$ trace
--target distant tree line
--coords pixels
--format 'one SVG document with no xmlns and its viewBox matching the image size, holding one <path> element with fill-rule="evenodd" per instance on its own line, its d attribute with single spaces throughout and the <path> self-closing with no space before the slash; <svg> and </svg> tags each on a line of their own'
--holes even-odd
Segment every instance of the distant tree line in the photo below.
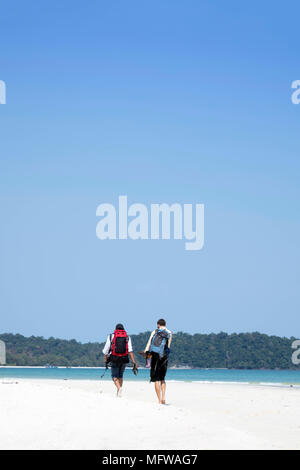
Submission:
<svg viewBox="0 0 300 470">
<path fill-rule="evenodd" d="M 299 369 L 300 367 L 293 365 L 291 359 L 292 353 L 291 344 L 297 338 L 285 338 L 263 334 L 256 332 L 251 333 L 227 334 L 223 332 L 216 334 L 190 334 L 179 332 L 174 335 L 169 362 L 170 366 L 186 366 L 194 368 L 223 368 L 246 369 Z M 51 337 L 47 339 L 43 337 L 25 337 L 19 334 L 0 334 L 0 338 L 6 343 L 7 357 L 7 365 L 28 366 L 43 366 L 47 364 L 59 366 L 104 366 L 104 361 L 102 351 L 104 343 L 81 343 L 74 339 L 68 340 L 59 339 Z M 135 354 L 140 365 L 144 365 L 144 359 L 137 353 L 145 348 L 150 332 L 145 332 L 137 335 L 131 335 Z"/>
</svg>

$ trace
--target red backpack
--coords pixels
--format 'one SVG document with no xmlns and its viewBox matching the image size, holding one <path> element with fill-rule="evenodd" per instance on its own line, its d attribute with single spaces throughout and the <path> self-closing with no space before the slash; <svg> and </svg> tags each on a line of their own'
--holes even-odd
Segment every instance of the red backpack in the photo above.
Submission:
<svg viewBox="0 0 300 470">
<path fill-rule="evenodd" d="M 113 338 L 111 342 L 111 354 L 112 356 L 123 357 L 128 356 L 128 339 L 127 332 L 124 330 L 115 330 L 114 333 Z"/>
</svg>

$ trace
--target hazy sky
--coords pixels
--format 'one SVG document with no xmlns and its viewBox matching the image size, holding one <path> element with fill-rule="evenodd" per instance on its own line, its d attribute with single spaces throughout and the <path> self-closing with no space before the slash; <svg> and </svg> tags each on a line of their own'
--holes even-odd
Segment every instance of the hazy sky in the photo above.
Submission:
<svg viewBox="0 0 300 470">
<path fill-rule="evenodd" d="M 46 2 L 12 1 L 1 4 L 0 25 L 0 78 L 7 84 L 7 105 L 0 105 L 0 202 L 1 220 L 0 243 L 0 332 L 73 338 L 83 341 L 103 340 L 117 322 L 123 322 L 130 333 L 153 329 L 158 318 L 165 317 L 170 329 L 191 332 L 227 332 L 258 331 L 276 335 L 299 336 L 300 206 L 300 107 L 291 103 L 291 82 L 300 78 L 299 57 L 299 3 L 219 1 L 98 1 L 80 2 L 58 0 Z M 185 252 L 184 241 L 101 241 L 96 238 L 96 207 L 103 202 L 117 203 L 118 195 L 128 195 L 128 203 L 205 203 L 205 247 L 199 252 Z"/>
</svg>

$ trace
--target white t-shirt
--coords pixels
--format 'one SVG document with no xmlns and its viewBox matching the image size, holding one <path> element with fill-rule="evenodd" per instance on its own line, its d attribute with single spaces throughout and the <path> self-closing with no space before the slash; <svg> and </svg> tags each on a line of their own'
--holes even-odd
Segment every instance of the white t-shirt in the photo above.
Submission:
<svg viewBox="0 0 300 470">
<path fill-rule="evenodd" d="M 114 336 L 114 334 L 108 336 L 106 343 L 104 347 L 103 352 L 104 355 L 108 355 L 110 351 L 111 347 L 111 340 L 113 340 Z M 133 352 L 132 344 L 131 339 L 132 338 L 128 337 L 128 352 Z"/>
</svg>

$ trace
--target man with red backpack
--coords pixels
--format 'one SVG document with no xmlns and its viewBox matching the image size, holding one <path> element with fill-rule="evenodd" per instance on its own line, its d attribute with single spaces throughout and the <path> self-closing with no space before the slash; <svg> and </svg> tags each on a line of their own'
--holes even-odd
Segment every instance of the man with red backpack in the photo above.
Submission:
<svg viewBox="0 0 300 470">
<path fill-rule="evenodd" d="M 111 366 L 111 375 L 115 385 L 117 389 L 117 396 L 121 397 L 123 382 L 123 376 L 126 365 L 130 362 L 128 357 L 129 355 L 133 364 L 133 369 L 135 373 L 137 370 L 137 366 L 133 352 L 132 344 L 131 339 L 127 334 L 122 324 L 117 324 L 114 333 L 109 335 L 103 350 L 106 365 L 107 367 L 110 362 Z"/>
</svg>

